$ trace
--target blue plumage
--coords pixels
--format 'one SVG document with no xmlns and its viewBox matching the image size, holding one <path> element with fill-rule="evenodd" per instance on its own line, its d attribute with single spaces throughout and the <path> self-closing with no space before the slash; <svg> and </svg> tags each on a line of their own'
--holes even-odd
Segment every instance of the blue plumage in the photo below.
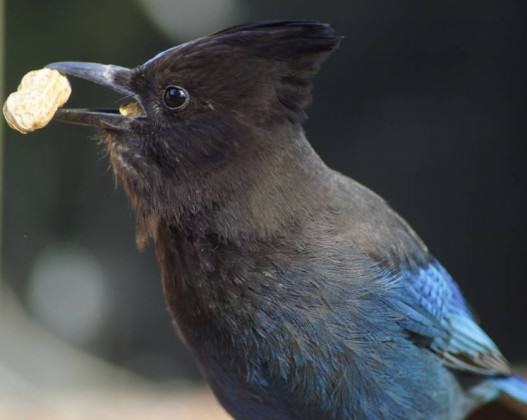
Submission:
<svg viewBox="0 0 527 420">
<path fill-rule="evenodd" d="M 435 352 L 445 365 L 455 371 L 463 371 L 483 375 L 485 379 L 475 387 L 468 390 L 468 394 L 479 402 L 489 401 L 504 393 L 522 403 L 527 404 L 527 381 L 515 375 L 511 375 L 509 365 L 495 344 L 477 324 L 457 285 L 444 268 L 437 262 L 432 262 L 425 268 L 403 273 L 401 277 L 409 293 L 402 296 L 402 301 L 412 309 L 404 311 L 410 316 L 401 323 L 409 330 L 430 339 L 426 347 Z M 420 307 L 428 316 L 428 323 L 422 319 L 422 310 L 417 318 L 414 314 Z"/>
<path fill-rule="evenodd" d="M 510 370 L 506 361 L 494 343 L 477 324 L 466 304 L 456 283 L 441 265 L 437 262 L 432 262 L 425 268 L 421 268 L 411 273 L 405 272 L 401 274 L 402 281 L 409 293 L 403 296 L 404 302 L 414 310 L 419 310 L 428 316 L 428 322 L 415 327 L 411 326 L 413 319 L 411 314 L 405 323 L 409 330 L 420 334 L 430 339 L 430 349 L 437 353 L 446 365 L 455 369 L 488 375 L 509 374 Z M 427 327 L 432 329 L 427 331 Z"/>
<path fill-rule="evenodd" d="M 232 322 L 259 326 L 238 329 L 236 334 L 216 345 L 227 353 L 213 364 L 206 355 L 202 361 L 207 367 L 208 378 L 220 400 L 237 419 L 461 419 L 476 406 L 496 398 L 503 393 L 524 403 L 527 390 L 524 382 L 509 376 L 509 367 L 493 342 L 475 322 L 455 282 L 438 262 L 431 260 L 422 268 L 390 268 L 344 247 L 336 246 L 317 252 L 317 257 L 304 260 L 301 268 L 289 265 L 284 271 L 280 254 L 273 250 L 259 266 L 271 282 L 279 283 L 279 290 L 263 295 L 268 286 L 255 287 L 260 271 L 250 272 L 247 279 L 255 289 L 247 298 L 252 302 L 250 311 L 231 313 Z M 246 397 L 247 393 L 261 399 L 260 403 Z M 203 341 L 193 343 L 197 349 L 203 348 Z M 302 253 L 309 253 L 309 247 L 302 246 Z"/>
</svg>

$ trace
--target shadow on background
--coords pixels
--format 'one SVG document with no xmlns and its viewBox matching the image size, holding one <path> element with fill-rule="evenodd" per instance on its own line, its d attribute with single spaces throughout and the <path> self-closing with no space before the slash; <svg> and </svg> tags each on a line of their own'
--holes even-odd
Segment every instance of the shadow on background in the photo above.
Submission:
<svg viewBox="0 0 527 420">
<path fill-rule="evenodd" d="M 321 70 L 307 127 L 308 138 L 329 165 L 351 176 L 385 197 L 413 226 L 462 287 L 486 329 L 513 362 L 527 359 L 525 257 L 527 228 L 525 99 L 527 95 L 526 24 L 527 4 L 522 1 L 496 2 L 483 0 L 477 3 L 400 1 L 295 1 L 189 0 L 117 1 L 107 2 L 51 0 L 8 0 L 6 6 L 6 91 L 13 91 L 23 73 L 54 61 L 79 60 L 134 66 L 176 43 L 244 21 L 271 18 L 315 19 L 330 22 L 344 37 L 341 47 Z M 10 345 L 0 350 L 0 387 L 25 397 L 29 389 L 46 390 L 113 382 L 163 384 L 169 389 L 181 389 L 202 383 L 193 360 L 175 336 L 162 297 L 158 270 L 151 251 L 140 254 L 135 248 L 133 218 L 123 193 L 116 190 L 112 175 L 88 129 L 55 124 L 26 138 L 12 131 L 5 132 L 3 284 L 15 294 L 2 293 L 2 309 L 12 308 L 11 316 L 4 315 L 2 331 L 9 331 Z M 114 105 L 118 98 L 90 84 L 73 80 L 72 107 Z M 70 352 L 91 355 L 86 366 Z"/>
</svg>

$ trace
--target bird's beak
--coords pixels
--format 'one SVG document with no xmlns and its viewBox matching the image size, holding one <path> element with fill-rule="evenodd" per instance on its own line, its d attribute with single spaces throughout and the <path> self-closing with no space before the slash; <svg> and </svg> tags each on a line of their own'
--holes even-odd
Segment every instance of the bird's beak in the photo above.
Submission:
<svg viewBox="0 0 527 420">
<path fill-rule="evenodd" d="M 140 101 L 137 94 L 132 90 L 131 86 L 133 71 L 127 68 L 113 65 L 105 65 L 96 63 L 80 62 L 56 62 L 46 66 L 47 68 L 54 69 L 67 76 L 72 76 L 87 80 L 109 88 L 130 98 L 138 104 L 141 111 Z M 63 108 L 58 110 L 54 117 L 54 121 L 118 130 L 129 130 L 139 122 L 138 120 L 146 118 L 142 110 L 142 115 L 122 115 L 118 109 L 79 109 Z"/>
</svg>

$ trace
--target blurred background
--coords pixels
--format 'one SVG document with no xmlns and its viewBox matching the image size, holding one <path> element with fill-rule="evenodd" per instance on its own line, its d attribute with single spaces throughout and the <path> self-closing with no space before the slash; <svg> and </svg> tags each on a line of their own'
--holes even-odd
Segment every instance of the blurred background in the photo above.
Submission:
<svg viewBox="0 0 527 420">
<path fill-rule="evenodd" d="M 330 22 L 344 38 L 341 48 L 324 66 L 315 88 L 315 101 L 305 130 L 313 145 L 329 165 L 351 176 L 385 197 L 413 226 L 461 286 L 485 328 L 509 359 L 518 364 L 527 359 L 527 216 L 527 127 L 526 120 L 527 72 L 527 3 L 523 1 L 455 1 L 355 0 L 345 1 L 169 0 L 45 0 L 1 0 L 4 96 L 15 89 L 23 73 L 54 61 L 79 60 L 134 66 L 168 47 L 240 22 L 274 18 L 314 19 Z M 222 418 L 221 412 L 206 392 L 195 363 L 175 335 L 161 293 L 159 272 L 151 249 L 139 254 L 135 246 L 133 216 L 123 193 L 116 189 L 112 175 L 89 129 L 55 124 L 26 137 L 3 126 L 3 188 L 2 263 L 0 294 L 0 418 Z M 94 85 L 73 80 L 72 106 L 114 106 L 118 97 Z"/>
</svg>

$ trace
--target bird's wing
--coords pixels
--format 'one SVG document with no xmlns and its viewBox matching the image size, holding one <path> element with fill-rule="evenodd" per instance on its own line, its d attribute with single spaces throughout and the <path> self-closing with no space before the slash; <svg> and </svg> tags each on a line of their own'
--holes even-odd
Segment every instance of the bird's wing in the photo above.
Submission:
<svg viewBox="0 0 527 420">
<path fill-rule="evenodd" d="M 402 314 L 401 325 L 418 341 L 437 354 L 448 367 L 458 370 L 468 371 L 484 375 L 509 374 L 510 370 L 508 363 L 492 340 L 488 336 L 476 323 L 457 285 L 445 269 L 437 262 L 433 262 L 424 268 L 402 272 L 400 275 L 403 295 L 400 300 Z"/>
</svg>

